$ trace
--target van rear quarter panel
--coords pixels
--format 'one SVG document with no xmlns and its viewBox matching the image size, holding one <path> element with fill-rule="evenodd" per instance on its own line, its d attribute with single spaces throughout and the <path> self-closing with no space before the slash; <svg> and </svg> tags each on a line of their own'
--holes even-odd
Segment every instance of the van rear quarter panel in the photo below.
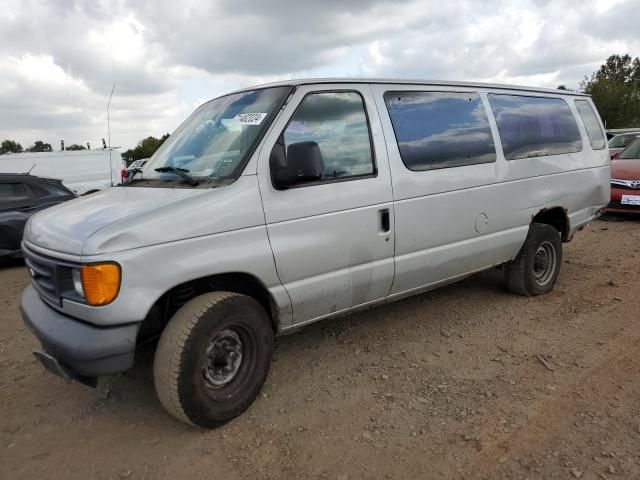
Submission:
<svg viewBox="0 0 640 480">
<path fill-rule="evenodd" d="M 573 230 L 593 217 L 594 212 L 608 203 L 610 170 L 607 149 L 593 151 L 571 97 L 565 97 L 577 121 L 583 141 L 582 152 L 508 161 L 504 157 L 496 124 L 487 97 L 487 92 L 513 94 L 513 91 L 476 88 L 406 85 L 373 85 L 374 93 L 387 143 L 393 186 L 396 233 L 396 270 L 392 295 L 438 283 L 511 260 L 516 256 L 525 239 L 533 216 L 544 208 L 561 207 L 567 211 Z M 491 128 L 497 155 L 497 162 L 424 171 L 411 171 L 403 163 L 383 96 L 385 92 L 398 90 L 476 92 L 481 95 Z M 541 93 L 518 92 L 522 95 L 549 96 Z"/>
</svg>

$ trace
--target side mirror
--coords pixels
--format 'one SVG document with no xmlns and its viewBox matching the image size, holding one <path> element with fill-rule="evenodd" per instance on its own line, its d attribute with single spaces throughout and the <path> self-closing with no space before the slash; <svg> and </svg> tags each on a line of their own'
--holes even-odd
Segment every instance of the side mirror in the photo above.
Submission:
<svg viewBox="0 0 640 480">
<path fill-rule="evenodd" d="M 317 143 L 313 141 L 300 142 L 289 145 L 285 154 L 283 142 L 279 140 L 274 146 L 270 156 L 270 167 L 274 185 L 279 189 L 285 189 L 297 184 L 320 180 L 324 169 L 322 155 L 319 147 Z"/>
<path fill-rule="evenodd" d="M 290 180 L 288 176 L 284 143 L 280 137 L 271 151 L 269 161 L 271 176 L 273 185 L 278 189 L 284 189 L 288 188 Z"/>
</svg>

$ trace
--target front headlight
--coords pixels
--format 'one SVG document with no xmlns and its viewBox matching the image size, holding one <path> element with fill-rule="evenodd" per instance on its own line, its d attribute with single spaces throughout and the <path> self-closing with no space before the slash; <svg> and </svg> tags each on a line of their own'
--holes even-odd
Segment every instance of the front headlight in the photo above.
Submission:
<svg viewBox="0 0 640 480">
<path fill-rule="evenodd" d="M 119 291 L 121 280 L 121 270 L 118 264 L 112 262 L 83 265 L 79 271 L 79 276 L 80 282 L 76 282 L 76 274 L 77 270 L 72 271 L 72 275 L 75 291 L 86 299 L 87 304 L 94 306 L 100 306 L 110 304 L 117 296 Z"/>
</svg>

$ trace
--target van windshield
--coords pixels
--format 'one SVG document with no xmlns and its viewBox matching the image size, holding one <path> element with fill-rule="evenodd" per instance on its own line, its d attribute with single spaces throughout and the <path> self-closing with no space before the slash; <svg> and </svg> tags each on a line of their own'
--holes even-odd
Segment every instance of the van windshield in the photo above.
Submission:
<svg viewBox="0 0 640 480">
<path fill-rule="evenodd" d="M 608 144 L 610 148 L 624 148 L 637 138 L 637 135 L 618 135 L 613 137 L 609 140 L 609 144 Z"/>
<path fill-rule="evenodd" d="M 246 159 L 262 136 L 289 92 L 291 87 L 285 86 L 246 91 L 217 98 L 199 107 L 163 144 L 145 165 L 143 171 L 143 180 L 152 180 L 183 181 L 171 170 L 178 170 L 185 173 L 201 182 L 209 180 L 234 179 L 240 174 Z"/>
</svg>

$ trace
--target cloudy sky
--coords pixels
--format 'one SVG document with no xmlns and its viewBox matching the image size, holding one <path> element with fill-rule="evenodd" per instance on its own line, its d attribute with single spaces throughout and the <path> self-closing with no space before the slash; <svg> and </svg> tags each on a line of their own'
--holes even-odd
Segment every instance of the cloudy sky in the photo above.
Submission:
<svg viewBox="0 0 640 480">
<path fill-rule="evenodd" d="M 612 53 L 640 55 L 640 36 L 637 24 L 640 0 L 314 0 L 153 0 L 0 0 L 0 139 L 13 138 L 27 147 L 39 138 L 59 148 L 59 142 L 99 144 L 106 135 L 106 103 L 114 81 L 117 85 L 111 107 L 111 144 L 128 148 L 145 136 L 171 132 L 200 103 L 233 89 L 274 80 L 313 76 L 368 76 L 487 81 L 553 87 L 563 83 L 574 89 Z"/>
</svg>

